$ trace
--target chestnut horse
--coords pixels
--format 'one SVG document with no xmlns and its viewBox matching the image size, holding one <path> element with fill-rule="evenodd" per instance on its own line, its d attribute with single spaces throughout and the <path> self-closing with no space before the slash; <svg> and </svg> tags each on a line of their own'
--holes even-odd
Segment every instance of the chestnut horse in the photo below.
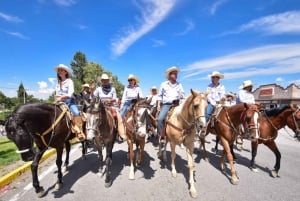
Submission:
<svg viewBox="0 0 300 201">
<path fill-rule="evenodd" d="M 149 103 L 146 99 L 138 98 L 136 101 L 127 111 L 124 118 L 124 123 L 126 132 L 128 148 L 130 162 L 130 166 L 129 179 L 132 180 L 135 178 L 134 173 L 134 162 L 135 154 L 133 148 L 133 144 L 136 144 L 136 166 L 140 167 L 142 163 L 144 158 L 144 149 L 145 145 L 146 127 L 149 122 L 146 121 L 151 121 L 149 115 Z"/>
<path fill-rule="evenodd" d="M 87 138 L 93 140 L 98 152 L 100 165 L 99 168 L 99 172 L 106 173 L 105 183 L 105 187 L 110 187 L 112 183 L 111 175 L 112 155 L 112 151 L 117 134 L 116 121 L 115 123 L 114 118 L 110 110 L 105 107 L 102 101 L 96 100 L 87 105 L 87 119 L 86 124 Z M 104 146 L 106 149 L 106 153 L 105 164 L 106 168 L 103 171 L 103 157 L 102 150 Z"/>
<path fill-rule="evenodd" d="M 189 190 L 191 197 L 196 197 L 197 193 L 194 182 L 194 162 L 193 158 L 194 146 L 194 141 L 197 128 L 206 125 L 205 116 L 205 112 L 207 105 L 207 94 L 197 92 L 191 89 L 191 93 L 180 105 L 175 107 L 172 113 L 167 117 L 166 122 L 166 142 L 163 147 L 159 146 L 158 157 L 162 156 L 163 161 L 167 161 L 166 152 L 166 146 L 168 142 L 170 142 L 171 152 L 171 158 L 172 176 L 175 177 L 177 176 L 177 172 L 175 166 L 175 160 L 176 154 L 175 149 L 176 145 L 182 144 L 186 147 L 186 151 L 188 163 L 189 173 L 189 180 L 190 188 Z"/>
<path fill-rule="evenodd" d="M 254 137 L 258 135 L 258 121 L 259 113 L 257 105 L 249 105 L 245 103 L 235 105 L 231 106 L 226 106 L 222 107 L 218 115 L 210 120 L 206 128 L 206 135 L 210 133 L 217 135 L 221 142 L 224 148 L 220 161 L 221 169 L 223 171 L 225 171 L 225 155 L 226 155 L 230 165 L 231 173 L 231 184 L 238 184 L 238 179 L 234 165 L 233 156 L 230 150 L 230 145 L 232 145 L 236 138 L 239 133 L 239 127 L 242 123 L 246 132 L 250 133 L 250 135 Z M 205 153 L 206 151 L 204 146 Z"/>
<path fill-rule="evenodd" d="M 250 167 L 254 172 L 258 172 L 255 163 L 255 159 L 257 152 L 258 145 L 262 143 L 268 147 L 275 155 L 276 159 L 276 162 L 273 170 L 271 170 L 271 175 L 277 178 L 280 167 L 281 154 L 277 147 L 275 140 L 278 134 L 278 130 L 286 126 L 286 125 L 290 128 L 296 133 L 295 137 L 299 137 L 300 131 L 300 109 L 290 106 L 285 106 L 285 107 L 269 110 L 265 110 L 259 119 L 259 132 L 257 140 L 251 142 L 252 153 L 252 157 Z"/>
<path fill-rule="evenodd" d="M 74 137 L 74 136 L 71 132 L 70 125 L 70 121 L 67 114 L 67 106 L 63 109 L 59 106 L 54 104 L 38 103 L 29 103 L 31 104 L 20 105 L 7 117 L 5 125 L 8 139 L 12 140 L 16 145 L 23 161 L 33 161 L 31 165 L 32 179 L 32 183 L 36 193 L 40 197 L 44 196 L 45 192 L 42 186 L 40 187 L 37 170 L 38 171 L 39 162 L 46 150 L 50 147 L 55 148 L 57 156 L 56 158 L 57 172 L 57 177 L 56 188 L 59 189 L 62 187 L 62 155 L 65 142 Z M 35 149 L 33 149 L 33 144 L 37 145 Z"/>
</svg>

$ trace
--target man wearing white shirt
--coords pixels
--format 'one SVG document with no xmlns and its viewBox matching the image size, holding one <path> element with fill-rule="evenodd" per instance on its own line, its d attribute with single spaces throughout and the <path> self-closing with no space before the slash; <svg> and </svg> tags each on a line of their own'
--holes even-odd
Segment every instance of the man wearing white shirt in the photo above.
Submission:
<svg viewBox="0 0 300 201">
<path fill-rule="evenodd" d="M 160 111 L 158 118 L 158 123 L 157 132 L 160 137 L 162 137 L 162 131 L 164 123 L 164 121 L 171 107 L 172 107 L 173 101 L 183 99 L 184 97 L 184 91 L 182 85 L 177 80 L 177 76 L 180 71 L 177 67 L 173 66 L 173 67 L 168 68 L 165 73 L 165 75 L 168 80 L 169 81 L 162 82 L 160 88 L 159 93 L 158 95 L 159 99 L 157 107 L 158 111 Z M 164 139 L 161 138 L 162 143 Z"/>
<path fill-rule="evenodd" d="M 254 83 L 253 84 L 251 80 L 245 80 L 242 85 L 239 87 L 240 89 L 237 96 L 237 104 L 242 103 L 255 104 L 255 99 L 253 93 L 252 95 L 252 90 Z"/>
</svg>

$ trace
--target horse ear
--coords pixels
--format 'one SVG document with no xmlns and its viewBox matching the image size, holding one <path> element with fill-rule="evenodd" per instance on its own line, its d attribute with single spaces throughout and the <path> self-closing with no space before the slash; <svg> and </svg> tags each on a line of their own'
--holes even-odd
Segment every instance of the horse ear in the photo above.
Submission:
<svg viewBox="0 0 300 201">
<path fill-rule="evenodd" d="M 197 95 L 195 91 L 192 89 L 190 89 L 191 93 L 194 97 Z"/>
<path fill-rule="evenodd" d="M 248 109 L 249 107 L 247 103 L 243 103 L 245 108 Z"/>
<path fill-rule="evenodd" d="M 151 103 L 153 96 L 151 96 L 148 100 L 146 97 L 146 103 L 149 104 Z"/>
</svg>

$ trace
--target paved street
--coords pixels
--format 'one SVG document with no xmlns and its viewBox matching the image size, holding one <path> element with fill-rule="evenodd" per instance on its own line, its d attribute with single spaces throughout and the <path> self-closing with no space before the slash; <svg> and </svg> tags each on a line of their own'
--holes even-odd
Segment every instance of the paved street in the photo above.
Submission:
<svg viewBox="0 0 300 201">
<path fill-rule="evenodd" d="M 80 156 L 81 153 L 79 143 L 72 147 L 71 163 L 69 172 L 65 173 L 63 178 L 64 182 L 63 188 L 58 191 L 54 189 L 56 178 L 54 157 L 52 157 L 44 163 L 39 173 L 41 184 L 48 193 L 42 199 L 37 197 L 31 185 L 31 176 L 30 171 L 26 173 L 9 186 L 12 189 L 4 193 L 0 194 L 0 201 L 6 201 L 37 200 L 42 201 L 59 200 L 68 201 L 87 200 L 91 201 L 96 200 L 129 200 L 127 201 L 157 200 L 161 201 L 166 200 L 195 200 L 189 196 L 188 187 L 188 172 L 185 151 L 178 146 L 176 147 L 177 154 L 176 163 L 178 174 L 176 178 L 172 178 L 170 169 L 170 153 L 168 150 L 168 163 L 165 167 L 156 156 L 157 149 L 150 143 L 146 144 L 146 156 L 142 167 L 137 169 L 135 173 L 135 180 L 128 180 L 129 168 L 129 163 L 126 156 L 127 146 L 125 142 L 120 144 L 116 143 L 113 152 L 113 166 L 112 171 L 113 183 L 110 188 L 104 188 L 104 178 L 97 172 L 98 166 L 96 151 L 90 150 L 86 160 L 82 160 Z M 282 154 L 280 174 L 280 178 L 271 178 L 268 170 L 273 168 L 275 161 L 275 155 L 263 145 L 259 146 L 258 153 L 256 161 L 259 169 L 259 173 L 252 172 L 248 167 L 251 155 L 250 150 L 250 142 L 246 141 L 244 145 L 245 150 L 241 152 L 235 150 L 238 156 L 238 160 L 236 166 L 240 180 L 238 185 L 230 184 L 229 169 L 226 170 L 225 174 L 220 171 L 219 166 L 219 159 L 220 155 L 216 155 L 210 151 L 214 144 L 215 136 L 211 135 L 207 137 L 207 146 L 210 162 L 203 161 L 203 152 L 198 153 L 195 149 L 195 169 L 196 189 L 198 193 L 196 200 L 202 200 L 208 201 L 213 200 L 228 200 L 245 201 L 262 200 L 266 201 L 271 200 L 299 200 L 300 196 L 300 142 L 294 140 L 291 136 L 293 135 L 291 131 L 282 129 L 276 141 Z M 196 142 L 196 148 L 198 148 L 198 143 Z M 219 149 L 223 149 L 221 145 Z"/>
</svg>

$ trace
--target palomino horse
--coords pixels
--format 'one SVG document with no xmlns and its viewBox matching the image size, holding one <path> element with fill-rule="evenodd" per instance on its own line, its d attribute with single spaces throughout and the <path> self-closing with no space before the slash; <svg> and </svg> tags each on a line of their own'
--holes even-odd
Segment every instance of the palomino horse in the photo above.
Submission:
<svg viewBox="0 0 300 201">
<path fill-rule="evenodd" d="M 206 125 L 205 116 L 205 111 L 207 104 L 206 94 L 201 93 L 191 90 L 191 95 L 188 96 L 179 106 L 175 107 L 172 113 L 166 120 L 166 142 L 163 147 L 163 151 L 160 145 L 158 155 L 163 157 L 163 161 L 166 161 L 166 146 L 168 141 L 170 142 L 171 152 L 171 158 L 172 176 L 175 177 L 177 176 L 177 172 L 175 166 L 175 160 L 176 154 L 175 150 L 175 146 L 182 143 L 186 148 L 187 160 L 188 160 L 190 192 L 191 197 L 197 197 L 197 192 L 194 183 L 194 163 L 193 158 L 194 144 L 194 140 L 196 132 L 197 127 L 200 127 Z"/>
<path fill-rule="evenodd" d="M 225 169 L 225 154 L 230 164 L 231 174 L 231 180 L 232 184 L 238 184 L 238 179 L 234 165 L 233 157 L 230 150 L 230 145 L 232 145 L 236 138 L 239 133 L 239 125 L 243 124 L 246 132 L 250 133 L 250 135 L 254 137 L 258 135 L 257 121 L 258 121 L 259 112 L 257 106 L 258 105 L 249 105 L 245 103 L 235 105 L 228 107 L 226 106 L 222 107 L 217 116 L 211 119 L 208 123 L 206 130 L 206 134 L 211 133 L 217 135 L 221 142 L 224 148 L 220 162 L 221 170 L 224 171 Z M 204 146 L 205 153 L 206 151 Z"/>
<path fill-rule="evenodd" d="M 17 153 L 20 153 L 23 161 L 33 161 L 31 165 L 32 179 L 33 186 L 39 198 L 45 195 L 43 187 L 39 183 L 38 174 L 37 174 L 39 162 L 46 150 L 50 147 L 56 148 L 56 154 L 57 152 L 56 163 L 58 169 L 57 176 L 56 188 L 59 189 L 62 187 L 62 172 L 61 168 L 62 164 L 62 155 L 65 142 L 74 137 L 74 134 L 71 134 L 70 123 L 67 113 L 67 108 L 62 109 L 58 105 L 41 103 L 33 103 L 29 104 L 21 105 L 16 108 L 6 120 L 5 126 L 7 133 L 7 137 L 15 143 L 18 149 Z M 32 148 L 34 143 L 36 146 L 35 150 Z"/>
<path fill-rule="evenodd" d="M 112 151 L 117 134 L 116 124 L 115 123 L 114 118 L 110 111 L 105 107 L 102 101 L 97 100 L 89 104 L 87 108 L 87 120 L 86 124 L 87 136 L 88 139 L 93 139 L 93 140 L 98 152 L 100 164 L 99 168 L 99 172 L 106 173 L 105 183 L 105 187 L 110 187 L 112 183 L 111 175 L 112 155 Z M 105 169 L 103 171 L 103 157 L 102 150 L 104 146 L 106 148 Z"/>
<path fill-rule="evenodd" d="M 142 163 L 144 158 L 144 153 L 145 141 L 147 121 L 151 121 L 149 115 L 149 103 L 150 102 L 145 99 L 138 98 L 136 102 L 130 107 L 126 113 L 123 121 L 125 126 L 126 131 L 128 148 L 130 163 L 130 168 L 129 179 L 133 180 L 134 178 L 134 156 L 135 154 L 133 149 L 133 145 L 135 142 L 136 146 L 136 166 L 140 167 Z"/>
<path fill-rule="evenodd" d="M 252 152 L 252 157 L 250 167 L 254 172 L 258 172 L 255 163 L 255 159 L 257 152 L 258 145 L 262 143 L 268 147 L 276 156 L 276 162 L 273 170 L 271 170 L 271 175 L 277 178 L 280 167 L 281 154 L 277 147 L 275 140 L 278 134 L 278 130 L 286 126 L 286 125 L 294 131 L 296 135 L 294 136 L 298 137 L 300 133 L 300 109 L 293 107 L 289 106 L 285 106 L 285 107 L 268 110 L 264 111 L 262 116 L 260 116 L 259 121 L 259 132 L 257 140 L 251 142 Z"/>
</svg>

